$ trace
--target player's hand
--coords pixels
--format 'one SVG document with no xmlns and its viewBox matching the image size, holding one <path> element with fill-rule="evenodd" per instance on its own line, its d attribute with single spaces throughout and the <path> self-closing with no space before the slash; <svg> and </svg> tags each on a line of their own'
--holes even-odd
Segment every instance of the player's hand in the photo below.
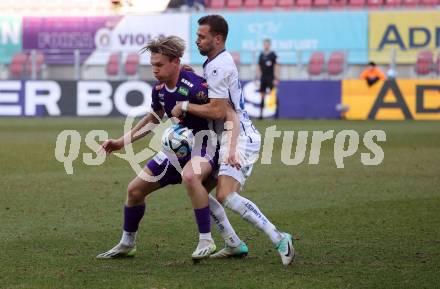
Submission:
<svg viewBox="0 0 440 289">
<path fill-rule="evenodd" d="M 173 117 L 181 118 L 183 115 L 182 107 L 182 103 L 177 103 L 172 110 L 172 112 L 171 112 Z"/>
<path fill-rule="evenodd" d="M 195 71 L 192 66 L 191 66 L 187 64 L 183 64 L 182 67 L 183 70 L 192 72 L 194 73 Z"/>
<path fill-rule="evenodd" d="M 108 140 L 104 141 L 99 152 L 105 152 L 107 155 L 114 151 L 120 150 L 124 145 L 123 144 L 123 140 L 119 139 L 115 140 L 116 139 L 106 139 Z"/>
<path fill-rule="evenodd" d="M 230 149 L 229 152 L 227 162 L 229 165 L 237 169 L 240 169 L 241 167 L 240 160 L 239 156 L 235 150 L 236 149 Z"/>
<path fill-rule="evenodd" d="M 279 80 L 278 79 L 274 79 L 273 82 L 273 84 L 276 88 L 279 84 Z"/>
</svg>

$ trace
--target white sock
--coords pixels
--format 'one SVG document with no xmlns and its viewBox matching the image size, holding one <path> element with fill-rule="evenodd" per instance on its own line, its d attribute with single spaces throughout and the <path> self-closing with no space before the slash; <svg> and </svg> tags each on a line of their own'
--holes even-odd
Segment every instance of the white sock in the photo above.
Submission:
<svg viewBox="0 0 440 289">
<path fill-rule="evenodd" d="M 126 232 L 124 229 L 120 243 L 130 247 L 135 245 L 136 241 L 136 238 L 137 232 Z"/>
<path fill-rule="evenodd" d="M 213 240 L 210 232 L 208 233 L 199 233 L 199 240 L 209 240 L 209 241 Z"/>
<path fill-rule="evenodd" d="M 218 230 L 221 236 L 224 240 L 227 245 L 231 247 L 237 247 L 241 244 L 241 239 L 237 235 L 235 231 L 230 223 L 228 219 L 225 211 L 222 205 L 217 201 L 215 197 L 214 197 L 209 194 L 209 203 L 211 219 L 211 223 L 215 223 Z"/>
<path fill-rule="evenodd" d="M 242 218 L 248 221 L 252 224 L 257 228 L 266 233 L 274 245 L 277 245 L 283 237 L 273 224 L 267 219 L 255 204 L 251 201 L 241 196 L 237 192 L 233 192 L 227 196 L 224 202 L 225 207 L 226 207 L 241 215 Z"/>
</svg>

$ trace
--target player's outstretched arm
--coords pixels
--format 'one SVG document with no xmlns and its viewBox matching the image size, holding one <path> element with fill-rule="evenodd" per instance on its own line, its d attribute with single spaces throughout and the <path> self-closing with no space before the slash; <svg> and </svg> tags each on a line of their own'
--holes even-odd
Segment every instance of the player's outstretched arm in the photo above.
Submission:
<svg viewBox="0 0 440 289">
<path fill-rule="evenodd" d="M 120 150 L 127 144 L 132 143 L 148 134 L 151 130 L 151 128 L 145 128 L 147 124 L 153 123 L 158 124 L 162 118 L 164 114 L 164 110 L 159 110 L 149 114 L 141 119 L 131 130 L 124 135 L 117 139 L 109 139 L 103 142 L 102 146 L 102 150 L 109 154 L 114 151 Z"/>
</svg>

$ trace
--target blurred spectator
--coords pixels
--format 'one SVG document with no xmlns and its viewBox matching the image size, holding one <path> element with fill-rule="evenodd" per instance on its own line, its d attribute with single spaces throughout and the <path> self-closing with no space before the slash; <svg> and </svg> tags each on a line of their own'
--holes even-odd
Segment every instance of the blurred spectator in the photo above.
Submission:
<svg viewBox="0 0 440 289">
<path fill-rule="evenodd" d="M 263 113 L 265 105 L 264 100 L 268 89 L 272 90 L 275 85 L 276 87 L 279 83 L 279 66 L 277 62 L 277 56 L 275 52 L 271 51 L 271 40 L 266 38 L 263 42 L 263 50 L 259 57 L 257 69 L 257 78 L 260 78 L 260 86 L 261 102 L 260 107 L 261 111 L 260 118 L 261 120 L 263 117 Z"/>
<path fill-rule="evenodd" d="M 375 62 L 369 62 L 368 67 L 363 70 L 360 76 L 360 78 L 366 80 L 366 81 L 369 87 L 373 85 L 380 80 L 382 80 L 386 79 L 386 78 L 385 74 L 381 71 L 381 69 L 376 66 Z"/>
</svg>

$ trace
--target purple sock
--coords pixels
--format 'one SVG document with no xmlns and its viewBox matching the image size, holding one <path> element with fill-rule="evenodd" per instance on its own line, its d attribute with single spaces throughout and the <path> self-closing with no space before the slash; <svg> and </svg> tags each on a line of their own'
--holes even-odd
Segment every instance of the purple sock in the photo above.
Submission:
<svg viewBox="0 0 440 289">
<path fill-rule="evenodd" d="M 208 205 L 207 207 L 199 209 L 194 209 L 195 216 L 199 231 L 199 233 L 209 233 L 211 232 L 210 223 L 210 210 Z"/>
<path fill-rule="evenodd" d="M 145 204 L 144 204 L 132 207 L 130 207 L 124 206 L 124 225 L 123 227 L 124 231 L 129 232 L 137 232 L 139 225 L 140 222 L 145 212 Z"/>
</svg>

